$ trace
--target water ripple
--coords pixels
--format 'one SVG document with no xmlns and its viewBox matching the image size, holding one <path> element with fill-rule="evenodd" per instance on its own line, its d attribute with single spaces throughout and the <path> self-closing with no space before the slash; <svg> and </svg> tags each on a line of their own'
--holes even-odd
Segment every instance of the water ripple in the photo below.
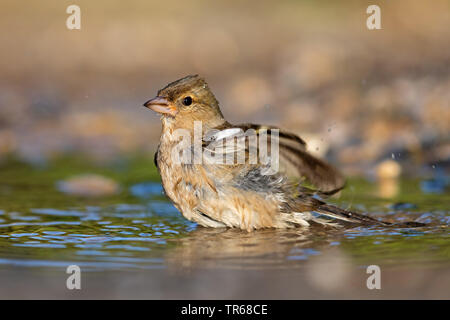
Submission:
<svg viewBox="0 0 450 320">
<path fill-rule="evenodd" d="M 160 204 L 158 213 L 151 209 L 151 205 L 137 204 L 119 204 L 102 207 L 94 206 L 88 206 L 81 208 L 60 209 L 50 208 L 33 208 L 26 212 L 7 212 L 1 211 L 3 220 L 0 226 L 0 253 L 2 257 L 0 265 L 15 265 L 40 267 L 45 266 L 49 267 L 68 266 L 71 260 L 76 260 L 74 263 L 80 266 L 85 266 L 90 270 L 96 270 L 104 268 L 157 268 L 163 267 L 163 260 L 160 256 L 167 244 L 167 240 L 178 236 L 189 229 L 193 225 L 177 215 L 170 214 L 161 219 L 164 214 L 164 206 L 172 211 L 176 211 L 168 202 Z M 22 221 L 24 216 L 29 217 L 28 221 Z"/>
</svg>

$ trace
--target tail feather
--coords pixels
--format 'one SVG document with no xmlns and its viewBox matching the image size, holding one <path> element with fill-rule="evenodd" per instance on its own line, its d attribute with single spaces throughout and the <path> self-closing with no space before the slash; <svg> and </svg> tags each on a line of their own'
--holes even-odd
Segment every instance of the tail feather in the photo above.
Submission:
<svg viewBox="0 0 450 320">
<path fill-rule="evenodd" d="M 334 206 L 314 197 L 309 193 L 302 193 L 297 196 L 293 202 L 287 203 L 285 205 L 284 212 L 316 212 L 324 216 L 333 218 L 340 221 L 368 226 L 379 226 L 400 228 L 422 227 L 426 224 L 411 221 L 409 222 L 395 223 L 379 220 L 366 215 Z"/>
<path fill-rule="evenodd" d="M 392 227 L 399 228 L 411 228 L 422 227 L 426 225 L 418 222 L 410 221 L 399 223 L 392 223 L 384 221 L 378 220 L 369 216 L 358 213 L 340 208 L 332 205 L 326 204 L 320 204 L 315 211 L 327 216 L 353 223 L 357 223 L 365 225 L 382 226 Z"/>
<path fill-rule="evenodd" d="M 339 220 L 343 220 L 348 222 L 365 224 L 366 225 L 374 225 L 389 226 L 393 224 L 383 221 L 378 220 L 369 216 L 364 215 L 351 211 L 340 208 L 332 205 L 326 204 L 321 204 L 314 210 L 326 216 L 329 216 Z"/>
</svg>

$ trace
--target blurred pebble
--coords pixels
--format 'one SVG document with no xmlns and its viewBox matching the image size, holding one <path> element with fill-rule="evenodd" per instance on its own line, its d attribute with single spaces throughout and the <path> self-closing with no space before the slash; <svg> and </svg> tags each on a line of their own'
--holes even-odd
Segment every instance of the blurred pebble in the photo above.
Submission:
<svg viewBox="0 0 450 320">
<path fill-rule="evenodd" d="M 87 197 L 92 197 L 113 195 L 118 193 L 120 189 L 118 183 L 111 179 L 106 177 L 94 174 L 82 174 L 57 183 L 58 190 L 64 193 L 72 195 Z"/>
<path fill-rule="evenodd" d="M 400 165 L 395 161 L 391 160 L 386 160 L 382 162 L 376 167 L 376 173 L 377 177 L 379 180 L 388 179 L 395 179 L 399 177 L 401 173 L 402 170 Z"/>
</svg>

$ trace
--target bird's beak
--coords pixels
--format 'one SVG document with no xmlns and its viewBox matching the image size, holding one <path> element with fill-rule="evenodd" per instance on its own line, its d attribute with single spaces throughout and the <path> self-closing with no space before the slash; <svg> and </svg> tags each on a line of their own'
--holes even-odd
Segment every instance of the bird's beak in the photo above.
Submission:
<svg viewBox="0 0 450 320">
<path fill-rule="evenodd" d="M 173 116 L 174 116 L 178 113 L 178 109 L 165 98 L 157 96 L 156 97 L 150 100 L 149 100 L 143 104 L 146 107 L 156 112 L 163 114 L 167 114 Z"/>
</svg>

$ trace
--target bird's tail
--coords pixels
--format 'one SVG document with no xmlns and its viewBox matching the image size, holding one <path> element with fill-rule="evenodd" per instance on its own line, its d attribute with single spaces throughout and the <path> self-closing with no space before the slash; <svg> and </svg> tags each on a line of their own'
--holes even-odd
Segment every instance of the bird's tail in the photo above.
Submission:
<svg viewBox="0 0 450 320">
<path fill-rule="evenodd" d="M 358 213 L 340 208 L 329 204 L 323 203 L 318 206 L 315 210 L 321 214 L 343 221 L 370 226 L 380 226 L 400 228 L 405 228 L 422 227 L 426 225 L 418 222 L 411 221 L 399 223 L 392 223 L 376 219 L 369 216 Z"/>
</svg>

